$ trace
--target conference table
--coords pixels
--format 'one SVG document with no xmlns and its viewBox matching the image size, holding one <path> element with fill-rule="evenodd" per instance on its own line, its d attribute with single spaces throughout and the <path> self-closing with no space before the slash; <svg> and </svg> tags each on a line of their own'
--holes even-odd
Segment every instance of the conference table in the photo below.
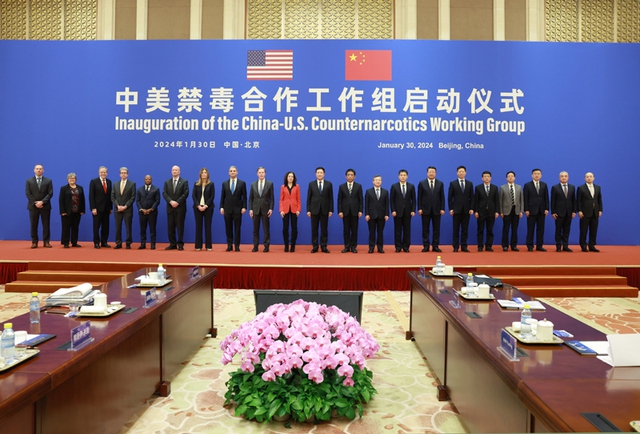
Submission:
<svg viewBox="0 0 640 434">
<path fill-rule="evenodd" d="M 108 302 L 119 301 L 127 307 L 109 317 L 85 317 L 69 318 L 64 315 L 42 312 L 40 324 L 30 324 L 28 313 L 12 319 L 14 330 L 25 330 L 31 334 L 56 334 L 54 338 L 38 345 L 39 354 L 0 374 L 0 433 L 116 433 L 154 392 L 164 397 L 170 394 L 170 383 L 190 355 L 199 348 L 208 333 L 215 337 L 213 283 L 217 268 L 168 267 L 167 273 L 172 282 L 157 291 L 158 302 L 146 304 L 146 294 L 151 288 L 135 288 L 136 277 L 155 270 L 144 268 L 107 283 L 100 290 L 107 295 Z M 76 351 L 67 351 L 71 330 L 90 319 L 90 330 L 93 341 Z"/>
<path fill-rule="evenodd" d="M 406 337 L 414 339 L 426 358 L 439 381 L 439 399 L 451 399 L 471 432 L 596 432 L 600 430 L 581 413 L 598 413 L 623 431 L 631 432 L 630 421 L 640 419 L 640 367 L 613 367 L 592 356 L 582 356 L 564 344 L 526 344 L 518 342 L 518 348 L 523 351 L 518 357 L 519 361 L 511 361 L 499 350 L 502 330 L 520 319 L 520 311 L 501 308 L 496 301 L 469 300 L 455 294 L 464 286 L 461 279 L 454 277 L 444 278 L 427 275 L 423 276 L 417 271 L 410 271 L 406 274 L 411 283 L 410 330 Z M 554 324 L 554 330 L 565 330 L 574 335 L 572 340 L 591 341 L 606 341 L 605 334 L 550 306 L 543 311 L 533 311 L 533 318 L 540 320 L 546 319 Z M 491 289 L 495 299 L 532 298 L 514 288 L 501 290 Z"/>
</svg>

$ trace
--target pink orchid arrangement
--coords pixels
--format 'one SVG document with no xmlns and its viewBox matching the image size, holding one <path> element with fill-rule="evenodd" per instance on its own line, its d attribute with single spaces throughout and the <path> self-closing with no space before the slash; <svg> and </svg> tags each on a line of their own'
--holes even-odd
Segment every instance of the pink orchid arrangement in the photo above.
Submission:
<svg viewBox="0 0 640 434">
<path fill-rule="evenodd" d="M 220 346 L 223 352 L 222 363 L 226 365 L 231 362 L 236 354 L 241 354 L 241 368 L 230 376 L 225 404 L 235 401 L 238 405 L 235 415 L 242 415 L 246 418 L 267 421 L 274 415 L 279 416 L 288 412 L 301 421 L 313 415 L 319 420 L 329 420 L 332 410 L 354 419 L 357 409 L 362 416 L 362 403 L 366 403 L 376 392 L 371 383 L 373 374 L 365 368 L 365 360 L 372 358 L 379 349 L 378 343 L 360 325 L 356 319 L 336 307 L 298 300 L 289 304 L 274 304 L 250 321 L 243 324 L 224 339 Z M 312 385 L 324 385 L 315 391 Z M 255 398 L 263 393 L 264 401 Z M 249 390 L 248 383 L 255 389 Z"/>
</svg>

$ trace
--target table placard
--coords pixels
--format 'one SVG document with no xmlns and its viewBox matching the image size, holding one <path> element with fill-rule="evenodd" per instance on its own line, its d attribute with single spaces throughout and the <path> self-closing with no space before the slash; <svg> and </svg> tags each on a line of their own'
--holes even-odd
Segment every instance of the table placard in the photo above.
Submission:
<svg viewBox="0 0 640 434">
<path fill-rule="evenodd" d="M 145 303 L 143 307 L 144 308 L 149 308 L 156 304 L 158 300 L 157 295 L 155 288 L 147 291 L 146 290 L 145 297 Z"/>
<path fill-rule="evenodd" d="M 424 278 L 425 276 L 425 268 L 424 266 L 420 266 L 419 271 L 419 273 L 420 277 Z"/>
<path fill-rule="evenodd" d="M 68 351 L 76 351 L 82 348 L 94 340 L 91 336 L 90 325 L 90 321 L 86 321 L 86 322 L 79 325 L 71 330 L 71 335 L 70 348 L 68 348 Z"/>
<path fill-rule="evenodd" d="M 458 309 L 460 308 L 459 299 L 459 294 L 455 291 L 453 291 L 452 296 L 452 300 L 450 300 L 450 304 L 456 309 Z"/>
<path fill-rule="evenodd" d="M 501 331 L 499 351 L 504 355 L 511 361 L 517 361 L 521 360 L 517 357 L 517 344 L 516 338 L 509 333 L 503 328 Z"/>
<path fill-rule="evenodd" d="M 190 279 L 193 280 L 200 277 L 199 268 L 199 266 L 194 266 L 190 271 L 189 276 L 190 274 Z"/>
</svg>

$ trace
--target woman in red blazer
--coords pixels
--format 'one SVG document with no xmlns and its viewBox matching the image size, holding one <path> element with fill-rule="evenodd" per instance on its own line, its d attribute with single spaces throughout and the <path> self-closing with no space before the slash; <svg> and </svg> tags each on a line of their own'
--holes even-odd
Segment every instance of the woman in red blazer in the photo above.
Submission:
<svg viewBox="0 0 640 434">
<path fill-rule="evenodd" d="M 294 172 L 287 172 L 284 178 L 284 184 L 281 186 L 279 206 L 280 214 L 283 219 L 283 226 L 284 248 L 284 252 L 295 252 L 295 247 L 298 233 L 297 226 L 297 220 L 301 210 L 300 190 L 296 182 L 297 178 Z M 289 222 L 291 222 L 291 237 L 289 240 Z M 292 246 L 289 251 L 289 244 Z"/>
</svg>

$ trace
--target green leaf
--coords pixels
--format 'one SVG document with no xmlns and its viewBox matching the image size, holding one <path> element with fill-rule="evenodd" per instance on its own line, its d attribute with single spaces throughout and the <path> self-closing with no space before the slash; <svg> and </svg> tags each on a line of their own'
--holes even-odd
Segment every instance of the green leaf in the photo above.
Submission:
<svg viewBox="0 0 640 434">
<path fill-rule="evenodd" d="M 365 403 L 368 403 L 371 398 L 371 396 L 368 389 L 363 389 L 362 392 L 362 396 Z"/>
<path fill-rule="evenodd" d="M 355 419 L 355 411 L 353 407 L 350 407 L 346 413 L 346 416 L 351 420 Z"/>
<path fill-rule="evenodd" d="M 248 407 L 245 405 L 241 405 L 237 407 L 235 412 L 235 416 L 238 417 L 242 415 L 247 411 Z"/>
<path fill-rule="evenodd" d="M 257 408 L 254 414 L 256 415 L 254 416 L 262 415 L 266 413 L 267 412 L 267 408 L 262 406 L 262 407 Z"/>
<path fill-rule="evenodd" d="M 275 415 L 282 405 L 282 401 L 279 399 L 275 399 L 275 400 L 271 402 L 267 416 L 268 419 L 270 419 Z"/>
<path fill-rule="evenodd" d="M 336 407 L 343 408 L 348 406 L 349 404 L 349 403 L 346 399 L 342 398 L 339 398 L 335 400 L 334 403 L 336 406 Z"/>
</svg>

